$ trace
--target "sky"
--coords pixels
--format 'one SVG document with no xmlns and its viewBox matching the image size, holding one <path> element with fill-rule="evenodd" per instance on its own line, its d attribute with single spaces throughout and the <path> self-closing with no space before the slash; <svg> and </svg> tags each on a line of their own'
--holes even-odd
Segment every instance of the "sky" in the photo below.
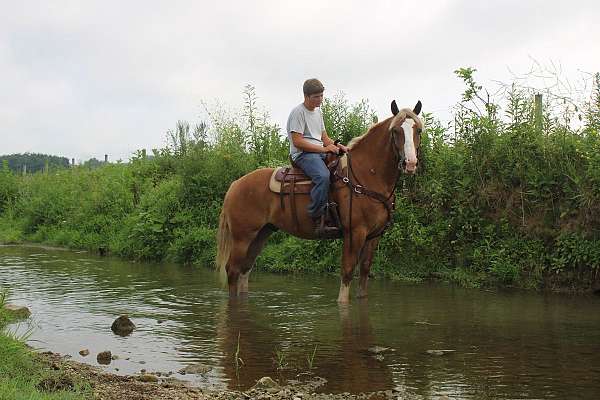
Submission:
<svg viewBox="0 0 600 400">
<path fill-rule="evenodd" d="M 235 113 L 242 107 L 244 85 L 254 85 L 259 104 L 279 126 L 285 126 L 289 111 L 302 101 L 302 82 L 316 76 L 326 87 L 325 97 L 343 92 L 351 103 L 366 98 L 381 120 L 390 115 L 390 102 L 395 98 L 400 107 L 412 107 L 420 98 L 426 111 L 445 121 L 450 120 L 453 107 L 459 100 L 464 86 L 452 71 L 462 67 L 476 67 L 476 80 L 492 89 L 526 75 L 533 69 L 554 72 L 574 87 L 600 69 L 600 1 L 511 0 L 481 1 L 441 0 L 404 1 L 356 0 L 168 1 L 27 1 L 0 0 L 0 155 L 29 152 L 53 154 L 84 161 L 92 157 L 127 160 L 136 149 L 164 147 L 167 130 L 174 128 L 178 119 L 195 123 L 208 119 L 203 104 L 220 104 Z"/>
</svg>

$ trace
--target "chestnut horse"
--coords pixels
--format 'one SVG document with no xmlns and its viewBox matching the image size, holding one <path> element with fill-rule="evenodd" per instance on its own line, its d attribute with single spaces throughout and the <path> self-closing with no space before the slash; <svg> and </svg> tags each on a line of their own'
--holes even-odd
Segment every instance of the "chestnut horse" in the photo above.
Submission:
<svg viewBox="0 0 600 400">
<path fill-rule="evenodd" d="M 417 156 L 423 124 L 418 115 L 421 109 L 420 100 L 413 110 L 407 108 L 399 110 L 394 100 L 391 105 L 393 116 L 371 127 L 368 132 L 349 142 L 348 165 L 331 187 L 330 200 L 338 204 L 343 233 L 343 250 L 341 272 L 341 281 L 338 302 L 347 303 L 350 297 L 350 286 L 355 266 L 360 264 L 360 273 L 358 297 L 366 297 L 368 276 L 379 237 L 391 221 L 396 183 L 401 172 L 412 174 L 416 171 L 418 160 Z M 313 222 L 305 209 L 311 198 L 307 195 L 297 195 L 298 225 L 290 215 L 292 207 L 281 208 L 280 196 L 269 189 L 269 182 L 273 168 L 262 168 L 247 174 L 232 183 L 226 194 L 221 214 L 218 233 L 217 266 L 226 271 L 230 298 L 248 293 L 248 276 L 256 259 L 271 233 L 278 229 L 304 239 L 316 239 Z"/>
</svg>

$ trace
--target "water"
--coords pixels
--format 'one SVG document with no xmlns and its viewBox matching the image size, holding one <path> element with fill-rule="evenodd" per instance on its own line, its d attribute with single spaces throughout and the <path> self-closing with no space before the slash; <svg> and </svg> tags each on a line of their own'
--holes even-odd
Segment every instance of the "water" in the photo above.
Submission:
<svg viewBox="0 0 600 400">
<path fill-rule="evenodd" d="M 257 379 L 267 375 L 282 381 L 310 372 L 327 379 L 326 392 L 357 392 L 394 389 L 425 399 L 445 395 L 452 398 L 479 399 L 598 398 L 600 388 L 600 297 L 549 295 L 512 291 L 490 292 L 435 285 L 405 285 L 393 282 L 371 281 L 369 301 L 353 301 L 349 307 L 339 307 L 336 302 L 339 281 L 336 277 L 310 276 L 283 276 L 252 273 L 250 280 L 251 294 L 246 301 L 230 303 L 215 273 L 207 268 L 160 264 L 132 263 L 61 250 L 0 246 L 0 286 L 10 289 L 10 302 L 29 306 L 33 313 L 34 331 L 28 342 L 34 347 L 70 355 L 76 360 L 96 364 L 95 355 L 108 349 L 120 357 L 103 369 L 122 374 L 134 374 L 141 370 L 166 372 L 208 388 L 226 387 L 244 389 L 253 385 Z M 115 336 L 110 329 L 113 319 L 127 313 L 138 327 L 130 337 Z M 178 375 L 177 370 L 197 361 L 213 368 L 205 375 Z M 378 357 L 368 350 L 375 346 L 391 348 Z M 429 354 L 427 350 L 454 350 L 441 356 Z M 77 354 L 84 347 L 92 352 L 87 358 Z M 235 352 L 239 349 L 240 369 L 234 366 Z M 26 330 L 27 326 L 13 327 L 13 331 Z"/>
</svg>

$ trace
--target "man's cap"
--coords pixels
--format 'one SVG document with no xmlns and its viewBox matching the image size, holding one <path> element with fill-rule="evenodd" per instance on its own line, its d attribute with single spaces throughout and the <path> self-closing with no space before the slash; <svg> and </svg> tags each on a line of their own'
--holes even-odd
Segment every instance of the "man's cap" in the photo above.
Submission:
<svg viewBox="0 0 600 400">
<path fill-rule="evenodd" d="M 313 78 L 314 79 L 309 79 L 304 82 L 303 87 L 303 92 L 305 96 L 308 96 L 321 93 L 324 92 L 324 87 L 321 82 L 317 79 Z"/>
</svg>

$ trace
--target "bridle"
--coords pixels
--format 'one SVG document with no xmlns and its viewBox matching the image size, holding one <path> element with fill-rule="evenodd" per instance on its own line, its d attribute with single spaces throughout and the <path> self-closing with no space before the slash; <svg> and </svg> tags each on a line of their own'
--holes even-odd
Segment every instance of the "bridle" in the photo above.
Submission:
<svg viewBox="0 0 600 400">
<path fill-rule="evenodd" d="M 382 235 L 385 231 L 392 223 L 392 216 L 395 206 L 395 191 L 398 184 L 400 173 L 406 167 L 406 157 L 403 150 L 399 149 L 395 138 L 396 132 L 394 128 L 390 137 L 395 158 L 397 161 L 396 175 L 394 181 L 394 185 L 389 195 L 382 194 L 378 192 L 371 190 L 362 185 L 352 168 L 351 153 L 346 153 L 347 161 L 346 176 L 338 176 L 338 167 L 334 172 L 334 179 L 339 179 L 348 187 L 350 192 L 349 207 L 349 227 L 348 225 L 349 233 L 350 247 L 352 247 L 352 207 L 354 195 L 364 195 L 373 199 L 383 204 L 387 213 L 387 218 L 386 222 L 383 226 L 367 235 L 366 240 L 370 240 Z M 420 155 L 420 145 L 417 151 L 417 161 Z"/>
</svg>

